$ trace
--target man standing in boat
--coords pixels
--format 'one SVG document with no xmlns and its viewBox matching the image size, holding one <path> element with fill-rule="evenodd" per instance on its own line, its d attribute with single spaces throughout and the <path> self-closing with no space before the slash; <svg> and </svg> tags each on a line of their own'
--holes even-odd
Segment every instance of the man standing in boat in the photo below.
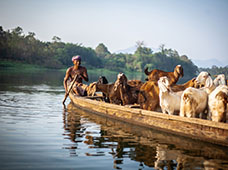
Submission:
<svg viewBox="0 0 228 170">
<path fill-rule="evenodd" d="M 64 80 L 64 87 L 66 92 L 68 92 L 67 83 L 69 77 L 71 82 L 77 75 L 76 81 L 72 89 L 78 96 L 84 96 L 86 95 L 86 91 L 87 85 L 83 84 L 82 81 L 83 80 L 87 82 L 88 82 L 88 78 L 87 69 L 85 67 L 81 66 L 81 56 L 79 55 L 72 57 L 72 61 L 74 65 L 74 66 L 71 67 L 67 69 L 66 74 Z"/>
</svg>

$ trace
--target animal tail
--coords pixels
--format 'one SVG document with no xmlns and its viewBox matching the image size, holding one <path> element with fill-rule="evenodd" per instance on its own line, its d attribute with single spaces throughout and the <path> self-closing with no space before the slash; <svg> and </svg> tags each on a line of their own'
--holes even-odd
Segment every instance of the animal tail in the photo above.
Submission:
<svg viewBox="0 0 228 170">
<path fill-rule="evenodd" d="M 151 72 L 148 71 L 148 66 L 144 71 L 144 72 L 146 75 L 150 75 Z"/>
</svg>

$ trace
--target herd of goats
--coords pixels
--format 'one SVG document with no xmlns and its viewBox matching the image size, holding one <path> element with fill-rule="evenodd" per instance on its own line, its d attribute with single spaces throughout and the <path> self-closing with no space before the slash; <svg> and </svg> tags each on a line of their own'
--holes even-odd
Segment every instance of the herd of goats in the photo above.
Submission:
<svg viewBox="0 0 228 170">
<path fill-rule="evenodd" d="M 196 77 L 183 84 L 176 84 L 179 78 L 184 76 L 182 65 L 177 65 L 173 72 L 166 72 L 161 70 L 155 69 L 149 72 L 146 68 L 144 72 L 147 76 L 145 83 L 139 80 L 128 80 L 124 73 L 118 73 L 117 80 L 113 83 L 109 83 L 105 77 L 100 77 L 98 81 L 90 84 L 87 89 L 87 95 L 92 96 L 96 95 L 96 92 L 101 92 L 105 101 L 111 103 L 121 105 L 139 105 L 141 109 L 144 109 L 154 111 L 161 111 L 170 115 L 177 115 L 190 118 L 192 117 L 206 119 L 218 122 L 228 122 L 228 90 L 227 81 L 224 74 L 217 75 L 215 79 L 213 80 L 209 73 L 203 71 Z"/>
</svg>

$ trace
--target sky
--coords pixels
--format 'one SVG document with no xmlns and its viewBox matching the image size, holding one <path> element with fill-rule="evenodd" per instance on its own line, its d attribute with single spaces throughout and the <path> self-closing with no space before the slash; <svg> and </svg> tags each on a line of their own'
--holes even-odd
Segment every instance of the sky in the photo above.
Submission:
<svg viewBox="0 0 228 170">
<path fill-rule="evenodd" d="M 111 53 L 135 46 L 137 41 L 143 41 L 146 47 L 158 49 L 161 44 L 164 44 L 166 48 L 177 50 L 180 55 L 186 55 L 194 62 L 208 60 L 222 66 L 228 65 L 228 0 L 0 0 L 0 24 L 4 30 L 10 30 L 19 26 L 23 29 L 24 33 L 34 32 L 37 38 L 43 41 L 52 41 L 53 36 L 58 36 L 64 42 L 81 44 L 86 47 L 96 48 L 99 43 L 103 43 Z"/>
</svg>

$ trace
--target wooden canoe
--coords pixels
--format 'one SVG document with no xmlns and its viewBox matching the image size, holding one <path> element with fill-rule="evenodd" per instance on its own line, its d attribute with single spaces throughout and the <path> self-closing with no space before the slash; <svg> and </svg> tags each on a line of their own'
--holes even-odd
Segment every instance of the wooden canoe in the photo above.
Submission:
<svg viewBox="0 0 228 170">
<path fill-rule="evenodd" d="M 94 113 L 83 109 L 72 103 L 69 103 L 67 107 L 68 114 L 66 115 L 68 120 L 71 120 L 70 125 L 73 126 L 78 126 L 80 119 L 78 119 L 78 116 L 83 117 L 95 123 L 100 125 L 100 129 L 106 132 L 102 134 L 102 137 L 106 138 L 106 141 L 119 143 L 119 138 L 123 137 L 125 142 L 136 142 L 140 144 L 140 147 L 143 146 L 147 149 L 134 149 L 137 155 L 139 150 L 140 161 L 144 160 L 144 164 L 149 163 L 152 167 L 151 163 L 155 163 L 152 161 L 147 161 L 153 159 L 151 158 L 156 158 L 157 152 L 154 148 L 162 147 L 162 152 L 167 154 L 184 158 L 189 157 L 190 161 L 202 159 L 206 158 L 208 160 L 213 161 L 214 160 L 218 162 L 218 160 L 228 160 L 228 147 L 220 145 L 216 145 L 208 142 L 200 141 L 194 139 L 188 138 L 178 135 L 174 135 L 170 133 L 164 132 L 154 129 L 137 126 L 121 121 L 113 119 L 100 115 Z M 147 150 L 150 150 L 150 154 L 146 154 Z M 137 144 L 135 147 L 139 146 Z"/>
<path fill-rule="evenodd" d="M 103 101 L 92 100 L 87 97 L 80 97 L 71 92 L 69 96 L 72 102 L 79 107 L 99 115 L 110 117 L 116 119 L 133 124 L 155 129 L 161 130 L 169 133 L 183 136 L 195 139 L 197 139 L 212 143 L 221 145 L 228 146 L 228 124 L 225 123 L 215 122 L 209 120 L 205 120 L 197 118 L 189 118 L 172 115 L 169 115 L 158 112 L 152 111 L 142 110 L 144 109 L 131 108 L 124 106 L 117 105 L 103 102 Z"/>
</svg>

